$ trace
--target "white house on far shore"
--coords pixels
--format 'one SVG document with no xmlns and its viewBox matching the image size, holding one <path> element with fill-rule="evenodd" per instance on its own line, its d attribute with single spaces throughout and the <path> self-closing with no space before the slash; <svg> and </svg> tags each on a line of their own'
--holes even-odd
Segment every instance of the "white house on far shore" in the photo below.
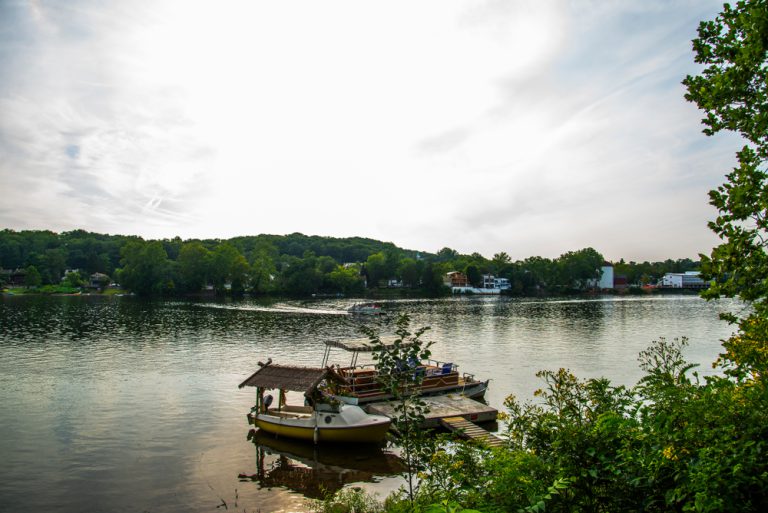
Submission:
<svg viewBox="0 0 768 513">
<path fill-rule="evenodd" d="M 500 294 L 502 290 L 506 290 L 511 288 L 511 282 L 506 278 L 499 278 L 489 274 L 482 275 L 482 287 L 473 287 L 469 282 L 467 276 L 463 273 L 456 271 L 446 273 L 444 280 L 445 285 L 451 287 L 452 293 L 467 293 L 493 295 Z"/>
<path fill-rule="evenodd" d="M 601 268 L 601 274 L 599 282 L 598 280 L 597 288 L 602 290 L 614 288 L 614 269 L 611 263 L 605 261 Z"/>
<path fill-rule="evenodd" d="M 700 272 L 696 271 L 688 271 L 684 273 L 666 273 L 662 279 L 661 283 L 662 287 L 689 289 L 701 289 L 708 288 L 709 284 L 700 278 Z"/>
</svg>

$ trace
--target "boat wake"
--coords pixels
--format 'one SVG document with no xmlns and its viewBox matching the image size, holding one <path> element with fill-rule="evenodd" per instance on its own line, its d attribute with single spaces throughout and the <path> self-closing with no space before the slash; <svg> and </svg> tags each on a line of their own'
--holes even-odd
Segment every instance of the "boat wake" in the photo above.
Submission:
<svg viewBox="0 0 768 513">
<path fill-rule="evenodd" d="M 194 306 L 202 308 L 208 308 L 226 310 L 246 311 L 303 315 L 348 315 L 348 312 L 344 310 L 334 310 L 324 309 L 306 308 L 280 304 L 268 307 L 263 306 L 247 305 L 206 304 L 195 304 Z"/>
</svg>

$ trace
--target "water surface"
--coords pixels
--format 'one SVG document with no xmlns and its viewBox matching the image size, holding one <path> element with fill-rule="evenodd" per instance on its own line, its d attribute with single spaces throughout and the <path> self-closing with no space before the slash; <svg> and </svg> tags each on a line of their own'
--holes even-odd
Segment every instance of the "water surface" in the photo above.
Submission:
<svg viewBox="0 0 768 513">
<path fill-rule="evenodd" d="M 385 302 L 386 319 L 346 315 L 351 300 L 264 302 L 251 300 L 218 302 L 147 301 L 126 297 L 24 297 L 0 298 L 0 511 L 92 511 L 207 512 L 228 509 L 239 511 L 302 511 L 307 497 L 316 497 L 320 488 L 333 489 L 354 483 L 384 494 L 400 485 L 392 448 L 369 451 L 329 451 L 322 448 L 248 441 L 245 414 L 253 403 L 253 392 L 236 386 L 270 356 L 277 363 L 320 365 L 325 341 L 359 337 L 360 324 L 378 325 L 387 334 L 399 312 L 410 313 L 413 327 L 430 326 L 426 339 L 434 341 L 433 355 L 491 382 L 487 400 L 499 409 L 508 393 L 528 399 L 541 384 L 535 376 L 537 370 L 567 367 L 581 377 L 606 376 L 616 383 L 633 385 L 641 375 L 636 357 L 653 339 L 687 336 L 691 342 L 686 354 L 703 375 L 714 372 L 710 366 L 732 329 L 717 318 L 720 311 L 737 311 L 741 306 L 734 301 L 706 302 L 695 296 L 609 297 L 584 300 L 540 300 L 479 297 Z M 348 361 L 340 351 L 339 363 Z"/>
</svg>

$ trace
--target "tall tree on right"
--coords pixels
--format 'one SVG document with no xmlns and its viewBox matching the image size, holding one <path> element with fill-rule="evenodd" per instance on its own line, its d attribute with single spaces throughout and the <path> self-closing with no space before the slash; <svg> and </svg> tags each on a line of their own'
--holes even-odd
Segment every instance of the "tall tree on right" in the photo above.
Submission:
<svg viewBox="0 0 768 513">
<path fill-rule="evenodd" d="M 686 77 L 683 83 L 687 88 L 686 99 L 697 104 L 706 114 L 703 120 L 705 134 L 712 135 L 723 130 L 738 132 L 747 142 L 737 154 L 738 164 L 727 176 L 727 181 L 709 194 L 711 204 L 718 209 L 719 215 L 709 225 L 722 241 L 708 256 L 702 255 L 702 271 L 705 276 L 714 280 L 713 286 L 703 295 L 708 298 L 739 297 L 752 305 L 751 311 L 740 316 L 729 314 L 722 316 L 739 327 L 738 332 L 723 344 L 727 351 L 720 358 L 730 374 L 740 379 L 768 380 L 768 253 L 768 175 L 765 170 L 768 159 L 768 0 L 742 0 L 733 5 L 725 4 L 722 12 L 713 20 L 701 22 L 693 47 L 697 62 L 705 66 L 700 74 Z"/>
</svg>

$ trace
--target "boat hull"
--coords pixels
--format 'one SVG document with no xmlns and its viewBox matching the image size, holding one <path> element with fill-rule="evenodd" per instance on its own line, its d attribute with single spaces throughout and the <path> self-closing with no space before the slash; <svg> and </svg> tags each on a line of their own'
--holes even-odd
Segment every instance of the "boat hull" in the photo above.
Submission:
<svg viewBox="0 0 768 513">
<path fill-rule="evenodd" d="M 249 421 L 264 432 L 283 437 L 312 441 L 316 443 L 374 443 L 381 442 L 389 429 L 391 422 L 389 418 L 381 416 L 365 414 L 362 410 L 354 413 L 354 418 L 350 420 L 343 409 L 341 414 L 333 414 L 326 412 L 317 412 L 311 415 L 284 417 L 276 413 L 258 413 L 249 416 Z M 359 409 L 355 406 L 344 406 L 345 409 Z"/>
<path fill-rule="evenodd" d="M 344 427 L 332 428 L 318 427 L 316 436 L 314 427 L 306 426 L 294 426 L 271 422 L 267 420 L 256 418 L 255 425 L 265 432 L 278 436 L 310 441 L 332 443 L 376 443 L 382 441 L 389 428 L 389 424 L 358 427 Z"/>
<path fill-rule="evenodd" d="M 481 382 L 475 382 L 465 385 L 457 385 L 439 386 L 428 388 L 420 388 L 420 395 L 425 397 L 436 396 L 451 394 L 457 394 L 462 395 L 471 399 L 482 399 L 487 391 L 489 384 L 489 380 Z M 390 401 L 393 397 L 389 394 L 381 393 L 379 394 L 364 396 L 340 395 L 334 395 L 335 398 L 347 404 L 361 406 L 383 401 Z"/>
</svg>

